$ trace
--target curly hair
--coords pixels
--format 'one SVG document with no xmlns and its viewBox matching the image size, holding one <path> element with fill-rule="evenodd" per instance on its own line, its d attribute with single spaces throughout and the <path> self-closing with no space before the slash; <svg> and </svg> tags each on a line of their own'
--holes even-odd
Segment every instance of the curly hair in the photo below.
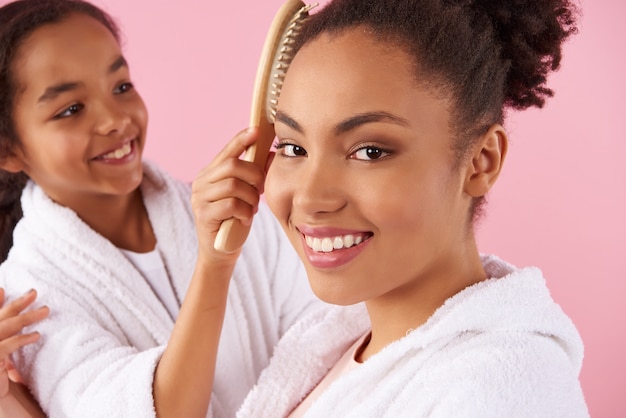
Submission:
<svg viewBox="0 0 626 418">
<path fill-rule="evenodd" d="M 575 33 L 578 9 L 568 0 L 334 0 L 306 21 L 294 46 L 298 50 L 324 33 L 333 35 L 358 26 L 366 28 L 373 37 L 402 49 L 412 58 L 417 82 L 442 91 L 452 102 L 452 128 L 455 133 L 453 147 L 458 163 L 465 157 L 476 139 L 494 123 L 503 123 L 508 109 L 522 110 L 531 107 L 542 107 L 553 92 L 547 85 L 547 75 L 559 68 L 562 56 L 561 48 L 565 40 Z M 472 210 L 472 219 L 479 217 L 485 198 L 476 198 Z"/>
</svg>

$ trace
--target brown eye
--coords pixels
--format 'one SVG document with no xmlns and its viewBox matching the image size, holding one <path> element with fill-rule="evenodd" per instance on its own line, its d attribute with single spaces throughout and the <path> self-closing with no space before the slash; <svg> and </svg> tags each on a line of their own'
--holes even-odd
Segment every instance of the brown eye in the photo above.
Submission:
<svg viewBox="0 0 626 418">
<path fill-rule="evenodd" d="M 114 91 L 115 94 L 125 93 L 133 89 L 134 87 L 134 85 L 133 84 L 129 82 L 127 82 L 120 84 Z"/>
<path fill-rule="evenodd" d="M 355 152 L 354 153 L 352 158 L 360 160 L 370 161 L 379 159 L 389 153 L 380 148 L 371 146 L 367 146 L 360 149 Z"/>
<path fill-rule="evenodd" d="M 68 117 L 73 115 L 77 113 L 84 108 L 84 105 L 80 104 L 81 103 L 77 103 L 71 105 L 61 112 L 54 116 L 54 119 L 60 119 Z"/>
<path fill-rule="evenodd" d="M 281 155 L 288 157 L 295 157 L 306 156 L 307 154 L 306 150 L 302 147 L 292 144 L 280 144 L 277 146 L 277 150 L 281 150 Z"/>
</svg>

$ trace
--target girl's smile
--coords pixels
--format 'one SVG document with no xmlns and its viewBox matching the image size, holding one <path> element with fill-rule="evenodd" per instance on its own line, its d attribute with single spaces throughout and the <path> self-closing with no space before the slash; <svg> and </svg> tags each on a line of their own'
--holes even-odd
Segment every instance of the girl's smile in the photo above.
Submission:
<svg viewBox="0 0 626 418">
<path fill-rule="evenodd" d="M 92 160 L 99 161 L 109 164 L 123 164 L 131 161 L 135 158 L 138 158 L 136 150 L 136 139 L 131 139 L 125 141 L 119 146 L 96 157 Z"/>
<path fill-rule="evenodd" d="M 37 29 L 22 42 L 14 64 L 20 70 L 15 72 L 19 88 L 15 106 L 15 126 L 22 146 L 16 151 L 24 171 L 57 203 L 70 207 L 81 215 L 91 211 L 92 204 L 100 205 L 105 201 L 121 203 L 137 192 L 143 176 L 141 155 L 144 147 L 147 124 L 147 113 L 144 103 L 132 84 L 128 66 L 117 41 L 110 31 L 98 21 L 83 14 L 73 14 L 57 23 L 47 24 Z"/>
</svg>

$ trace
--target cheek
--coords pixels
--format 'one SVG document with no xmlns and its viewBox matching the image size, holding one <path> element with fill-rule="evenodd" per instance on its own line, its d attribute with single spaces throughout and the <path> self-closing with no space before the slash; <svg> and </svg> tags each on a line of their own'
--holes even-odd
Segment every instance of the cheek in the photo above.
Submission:
<svg viewBox="0 0 626 418">
<path fill-rule="evenodd" d="M 141 97 L 142 96 L 137 96 L 137 100 L 133 105 L 133 113 L 135 118 L 140 125 L 142 130 L 145 131 L 147 127 L 148 119 L 148 113 L 147 108 L 144 102 Z"/>
<path fill-rule="evenodd" d="M 401 236 L 416 234 L 421 230 L 424 222 L 425 210 L 420 199 L 417 199 L 410 195 L 397 191 L 393 190 L 375 196 L 371 196 L 368 201 L 366 217 L 372 221 L 376 227 L 380 229 L 384 236 L 392 236 L 399 240 Z"/>
<path fill-rule="evenodd" d="M 428 229 L 436 229 L 441 227 L 441 222 L 446 222 L 447 205 L 441 197 L 446 192 L 437 184 L 431 184 L 415 181 L 409 178 L 405 178 L 399 181 L 386 182 L 380 187 L 359 190 L 360 209 L 364 214 L 385 237 L 392 238 L 397 243 L 410 241 L 427 233 Z"/>
</svg>

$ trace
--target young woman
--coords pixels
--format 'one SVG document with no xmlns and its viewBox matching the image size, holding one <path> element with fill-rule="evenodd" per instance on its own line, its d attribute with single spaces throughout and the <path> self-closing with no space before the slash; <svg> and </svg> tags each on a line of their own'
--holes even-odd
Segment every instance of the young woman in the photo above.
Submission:
<svg viewBox="0 0 626 418">
<path fill-rule="evenodd" d="M 485 196 L 499 177 L 507 151 L 507 135 L 503 125 L 506 110 L 542 106 L 552 92 L 546 85 L 546 76 L 560 65 L 562 43 L 575 31 L 575 7 L 567 0 L 450 1 L 446 0 L 335 0 L 306 22 L 278 102 L 276 153 L 266 179 L 266 199 L 304 263 L 312 289 L 323 301 L 346 306 L 329 308 L 297 323 L 277 345 L 275 356 L 239 412 L 240 417 L 539 417 L 585 417 L 588 413 L 578 379 L 584 349 L 575 326 L 551 298 L 540 271 L 534 267 L 516 268 L 494 256 L 480 256 L 473 231 L 473 221 L 480 215 Z"/>
<path fill-rule="evenodd" d="M 241 161 L 225 169 L 224 156 L 244 150 L 229 148 L 201 173 L 192 190 L 141 158 L 147 135 L 147 109 L 132 83 L 128 64 L 120 48 L 117 26 L 101 9 L 80 0 L 22 0 L 0 7 L 0 151 L 3 252 L 10 251 L 0 268 L 0 284 L 10 302 L 34 287 L 50 310 L 49 317 L 36 325 L 40 339 L 28 329 L 24 336 L 12 337 L 19 327 L 45 317 L 47 307 L 15 316 L 35 299 L 31 292 L 18 306 L 9 304 L 8 316 L 0 315 L 0 337 L 7 352 L 28 343 L 12 359 L 45 413 L 52 417 L 154 417 L 232 416 L 268 362 L 274 345 L 294 320 L 314 304 L 298 260 L 274 219 L 259 201 L 265 172 Z M 213 251 L 213 241 L 221 221 L 234 216 L 249 224 L 258 210 L 246 247 L 229 255 Z M 237 187 L 238 194 L 231 195 L 233 170 L 242 175 L 246 187 Z M 241 132 L 244 147 L 255 140 L 255 131 Z"/>
</svg>

